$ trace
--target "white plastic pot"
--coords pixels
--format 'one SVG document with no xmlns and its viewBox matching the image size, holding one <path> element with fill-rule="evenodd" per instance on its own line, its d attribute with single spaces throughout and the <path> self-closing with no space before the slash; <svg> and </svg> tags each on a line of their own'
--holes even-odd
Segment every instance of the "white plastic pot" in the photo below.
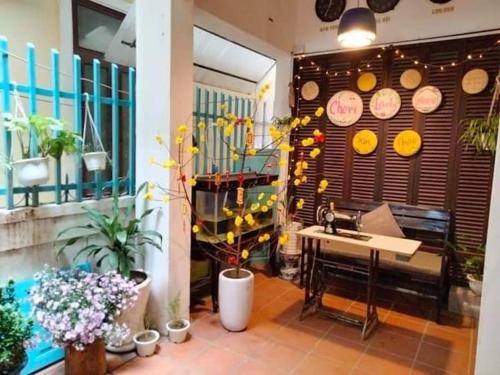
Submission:
<svg viewBox="0 0 500 375">
<path fill-rule="evenodd" d="M 225 329 L 236 332 L 244 330 L 247 326 L 249 321 L 253 303 L 254 283 L 254 277 L 253 273 L 245 269 L 240 269 L 238 277 L 236 274 L 236 269 L 232 268 L 221 271 L 219 275 L 219 305 L 221 322 Z"/>
<path fill-rule="evenodd" d="M 147 330 L 138 333 L 134 335 L 133 340 L 135 344 L 137 352 L 140 357 L 148 357 L 153 355 L 155 351 L 157 343 L 159 340 L 160 336 L 158 332 L 154 330 Z"/>
<path fill-rule="evenodd" d="M 181 343 L 185 341 L 190 327 L 190 323 L 188 320 L 184 319 L 180 321 L 184 324 L 182 328 L 177 328 L 174 326 L 176 322 L 177 321 L 170 321 L 166 324 L 166 328 L 168 332 L 168 336 L 170 341 L 174 343 Z"/>
<path fill-rule="evenodd" d="M 49 179 L 49 169 L 48 160 L 47 156 L 42 158 L 33 158 L 20 160 L 13 163 L 14 168 L 16 172 L 18 182 L 22 185 L 28 187 L 45 184 Z"/>
<path fill-rule="evenodd" d="M 83 154 L 83 158 L 87 169 L 89 171 L 94 171 L 105 170 L 106 166 L 107 157 L 107 153 L 102 151 L 103 152 L 92 152 Z"/>
<path fill-rule="evenodd" d="M 481 296 L 482 290 L 482 281 L 478 280 L 475 279 L 473 275 L 469 274 L 467 274 L 467 279 L 469 283 L 469 287 L 475 295 Z"/>
<path fill-rule="evenodd" d="M 144 318 L 151 288 L 151 277 L 147 273 L 140 271 L 132 271 L 132 276 L 137 275 L 142 275 L 146 279 L 137 285 L 138 293 L 138 298 L 135 304 L 131 307 L 123 311 L 116 320 L 119 325 L 126 324 L 130 331 L 130 334 L 122 340 L 121 345 L 115 343 L 111 343 L 106 346 L 106 348 L 109 352 L 118 353 L 128 352 L 134 350 L 135 346 L 133 339 L 134 335 L 145 330 L 144 323 Z"/>
</svg>

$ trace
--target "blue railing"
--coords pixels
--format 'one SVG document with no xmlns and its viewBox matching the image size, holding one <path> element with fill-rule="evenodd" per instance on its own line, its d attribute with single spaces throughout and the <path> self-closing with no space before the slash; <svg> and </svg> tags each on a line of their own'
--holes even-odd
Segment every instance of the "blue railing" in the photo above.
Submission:
<svg viewBox="0 0 500 375">
<path fill-rule="evenodd" d="M 101 81 L 101 64 L 99 60 L 93 59 L 93 93 L 88 93 L 88 101 L 93 104 L 93 117 L 99 135 L 102 135 L 102 105 L 111 106 L 111 130 L 112 138 L 111 161 L 112 179 L 104 182 L 101 172 L 95 172 L 93 182 L 83 182 L 81 146 L 75 157 L 75 182 L 62 181 L 61 160 L 54 160 L 55 184 L 31 187 L 15 186 L 12 169 L 5 168 L 5 183 L 0 188 L 0 198 L 5 198 L 5 207 L 9 209 L 15 208 L 15 195 L 22 194 L 26 197 L 30 194 L 32 206 L 39 205 L 39 192 L 54 192 L 54 203 L 61 204 L 63 192 L 74 191 L 74 201 L 82 201 L 84 191 L 91 191 L 94 199 L 100 199 L 104 188 L 110 188 L 116 193 L 122 185 L 130 195 L 135 192 L 135 68 L 128 69 L 128 86 L 126 91 L 119 89 L 119 68 L 116 64 L 111 64 L 111 86 L 103 85 Z M 82 87 L 81 58 L 77 55 L 73 56 L 72 75 L 60 71 L 59 51 L 51 49 L 51 67 L 46 67 L 36 63 L 35 45 L 28 43 L 26 50 L 26 59 L 9 53 L 7 38 L 0 37 L 0 70 L 1 74 L 0 89 L 2 93 L 1 110 L 5 113 L 11 111 L 11 94 L 16 91 L 27 96 L 29 105 L 29 114 L 36 114 L 38 110 L 38 102 L 42 96 L 52 101 L 52 117 L 61 118 L 61 100 L 71 100 L 73 107 L 74 132 L 82 134 L 82 105 L 84 97 Z M 25 61 L 27 70 L 27 84 L 22 84 L 12 81 L 9 61 L 11 57 Z M 37 87 L 36 66 L 49 70 L 52 78 L 50 87 Z M 4 128 L 4 141 L 0 154 L 11 156 L 12 146 L 12 133 Z M 128 126 L 129 141 L 124 150 L 120 150 L 119 134 L 123 126 Z M 60 75 L 72 76 L 72 91 L 60 90 Z M 120 179 L 120 153 L 128 153 L 127 175 Z M 128 108 L 128 124 L 120 124 L 120 108 Z M 106 97 L 101 94 L 102 86 L 111 88 L 111 97 Z M 36 153 L 37 138 L 32 136 L 32 152 Z M 124 93 L 126 98 L 121 100 L 119 93 Z"/>
</svg>

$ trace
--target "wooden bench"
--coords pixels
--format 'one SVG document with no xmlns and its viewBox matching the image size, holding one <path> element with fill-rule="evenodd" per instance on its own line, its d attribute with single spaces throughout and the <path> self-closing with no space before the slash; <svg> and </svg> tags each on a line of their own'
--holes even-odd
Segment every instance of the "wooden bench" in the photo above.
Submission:
<svg viewBox="0 0 500 375">
<path fill-rule="evenodd" d="M 447 245 L 449 237 L 451 221 L 451 214 L 449 210 L 431 207 L 389 203 L 393 215 L 407 238 L 422 241 L 422 245 L 414 256 L 409 259 L 397 259 L 394 255 L 380 254 L 380 267 L 378 281 L 378 287 L 401 291 L 419 295 L 436 300 L 436 322 L 440 322 L 440 313 L 448 293 L 448 269 L 449 257 Z M 350 267 L 354 268 L 367 262 L 369 254 L 361 254 L 354 249 L 345 248 L 341 249 L 335 248 L 327 241 L 323 241 L 321 245 L 322 255 L 331 258 L 346 265 L 332 276 L 359 279 L 355 274 L 349 272 Z M 359 211 L 364 214 L 380 206 L 384 202 L 368 202 L 335 200 L 335 210 L 350 215 L 354 215 Z M 339 221 L 337 227 L 347 229 L 356 229 L 351 227 L 349 223 Z"/>
</svg>

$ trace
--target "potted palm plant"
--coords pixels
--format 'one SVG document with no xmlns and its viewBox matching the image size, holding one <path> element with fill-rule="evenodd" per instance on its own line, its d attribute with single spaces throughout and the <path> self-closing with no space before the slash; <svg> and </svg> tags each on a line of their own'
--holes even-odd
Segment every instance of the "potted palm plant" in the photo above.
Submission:
<svg viewBox="0 0 500 375">
<path fill-rule="evenodd" d="M 482 292 L 482 285 L 484 269 L 484 246 L 479 246 L 477 249 L 477 255 L 469 256 L 466 260 L 466 264 L 471 271 L 471 272 L 467 274 L 467 278 L 470 288 L 474 294 L 480 296 Z"/>
<path fill-rule="evenodd" d="M 182 319 L 180 315 L 180 294 L 177 294 L 176 297 L 169 302 L 169 307 L 170 321 L 167 322 L 166 327 L 168 334 L 169 340 L 174 343 L 181 343 L 185 341 L 188 332 L 190 327 L 190 321 L 186 319 Z"/>
<path fill-rule="evenodd" d="M 27 360 L 26 349 L 33 334 L 33 324 L 32 320 L 23 316 L 20 310 L 19 304 L 15 298 L 14 289 L 15 285 L 13 281 L 9 281 L 5 287 L 0 289 L 0 375 L 17 375 L 25 367 Z"/>
<path fill-rule="evenodd" d="M 80 136 L 65 129 L 65 124 L 61 121 L 57 119 L 34 114 L 28 117 L 15 118 L 9 114 L 5 114 L 4 117 L 6 130 L 16 134 L 21 149 L 22 159 L 12 163 L 16 172 L 17 178 L 20 184 L 24 186 L 32 186 L 44 184 L 49 180 L 49 174 L 48 157 L 51 156 L 57 160 L 60 159 L 63 153 L 72 154 L 77 151 L 78 140 L 81 140 Z M 32 141 L 36 138 L 36 142 Z"/>
<path fill-rule="evenodd" d="M 86 225 L 67 228 L 58 234 L 58 240 L 65 236 L 70 236 L 57 251 L 58 257 L 70 246 L 87 241 L 91 236 L 96 240 L 80 249 L 75 257 L 86 256 L 88 260 L 93 260 L 98 268 L 114 269 L 126 278 L 132 279 L 137 285 L 139 297 L 134 306 L 124 311 L 118 319 L 120 323 L 126 323 L 132 334 L 119 346 L 108 345 L 108 350 L 116 352 L 130 351 L 134 349 L 133 337 L 136 333 L 144 330 L 144 317 L 150 292 L 151 278 L 146 272 L 134 269 L 135 257 L 144 255 L 144 246 L 148 245 L 161 251 L 162 235 L 152 230 L 142 230 L 141 225 L 143 219 L 150 215 L 155 209 L 148 209 L 139 217 L 135 218 L 135 200 L 128 206 L 123 214 L 120 210 L 118 196 L 114 194 L 111 216 L 93 208 L 84 208 L 90 222 Z M 138 190 L 137 195 L 146 188 L 147 184 L 142 184 Z"/>
</svg>

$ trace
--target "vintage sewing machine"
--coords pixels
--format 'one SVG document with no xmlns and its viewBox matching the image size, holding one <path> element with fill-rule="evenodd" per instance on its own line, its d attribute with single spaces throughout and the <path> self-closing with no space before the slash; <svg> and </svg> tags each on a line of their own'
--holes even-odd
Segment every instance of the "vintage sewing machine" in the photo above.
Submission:
<svg viewBox="0 0 500 375">
<path fill-rule="evenodd" d="M 341 226 L 353 226 L 357 232 L 360 232 L 362 226 L 361 221 L 361 211 L 358 211 L 356 215 L 348 215 L 341 212 L 335 211 L 334 202 L 330 201 L 328 204 L 324 203 L 318 206 L 316 213 L 316 220 L 318 224 L 324 226 L 324 233 L 360 240 L 367 241 L 372 237 L 356 233 L 347 232 L 337 228 L 337 224 L 344 224 Z"/>
</svg>

